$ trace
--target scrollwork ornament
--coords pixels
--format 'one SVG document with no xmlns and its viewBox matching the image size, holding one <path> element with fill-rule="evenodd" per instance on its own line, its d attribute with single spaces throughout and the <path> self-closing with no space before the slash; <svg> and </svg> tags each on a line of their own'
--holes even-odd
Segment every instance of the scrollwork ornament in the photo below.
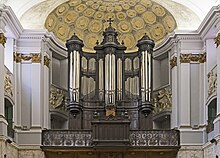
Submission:
<svg viewBox="0 0 220 158">
<path fill-rule="evenodd" d="M 7 39 L 4 35 L 4 33 L 0 33 L 0 44 L 4 45 L 2 46 L 5 47 L 5 44 Z"/>
<path fill-rule="evenodd" d="M 218 33 L 217 37 L 215 39 L 216 49 L 220 44 L 220 33 Z"/>
<path fill-rule="evenodd" d="M 176 65 L 177 67 L 177 57 L 173 57 L 170 61 L 170 63 L 171 69 L 175 67 Z"/>
<path fill-rule="evenodd" d="M 50 59 L 46 56 L 44 56 L 44 65 L 46 65 L 49 69 Z"/>
</svg>

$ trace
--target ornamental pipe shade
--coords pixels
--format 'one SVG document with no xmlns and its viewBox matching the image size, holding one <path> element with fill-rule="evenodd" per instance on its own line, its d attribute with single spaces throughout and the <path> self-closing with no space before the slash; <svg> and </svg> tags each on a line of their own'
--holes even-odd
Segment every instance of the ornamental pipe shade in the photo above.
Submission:
<svg viewBox="0 0 220 158">
<path fill-rule="evenodd" d="M 152 99 L 153 81 L 153 76 L 152 69 L 153 71 L 152 64 L 153 66 L 152 61 L 153 61 L 152 56 L 153 49 L 155 45 L 154 41 L 151 39 L 145 34 L 138 42 L 137 46 L 139 49 L 141 65 L 140 81 L 141 85 L 140 91 L 141 99 L 139 103 L 141 112 L 146 116 L 150 114 L 152 112 L 153 108 Z"/>
<path fill-rule="evenodd" d="M 66 45 L 68 52 L 68 95 L 67 110 L 68 110 L 75 116 L 80 112 L 81 108 L 80 104 L 79 103 L 80 91 L 79 93 L 80 83 L 80 67 L 81 63 L 80 58 L 80 53 L 82 50 L 83 45 L 84 47 L 83 41 L 78 38 L 75 34 L 68 40 L 67 39 Z"/>
</svg>

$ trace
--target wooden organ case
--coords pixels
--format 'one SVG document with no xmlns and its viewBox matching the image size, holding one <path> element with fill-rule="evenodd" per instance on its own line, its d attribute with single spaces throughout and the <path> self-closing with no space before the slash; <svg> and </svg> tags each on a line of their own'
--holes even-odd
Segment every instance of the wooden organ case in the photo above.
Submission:
<svg viewBox="0 0 220 158">
<path fill-rule="evenodd" d="M 120 44 L 117 38 L 118 34 L 111 25 L 112 22 L 110 18 L 109 22 L 109 26 L 103 33 L 103 39 L 100 44 L 97 40 L 97 45 L 94 47 L 95 53 L 91 53 L 82 51 L 83 43 L 75 34 L 68 40 L 66 44 L 68 51 L 68 76 L 68 87 L 69 95 L 67 108 L 70 112 L 69 123 L 69 129 L 82 129 L 105 130 L 101 128 L 107 124 L 113 128 L 117 128 L 117 123 L 125 125 L 126 130 L 148 129 L 152 129 L 151 112 L 153 110 L 153 106 L 151 102 L 152 94 L 152 55 L 154 44 L 154 42 L 146 35 L 137 42 L 138 51 L 130 53 L 125 53 L 126 48 L 123 41 Z"/>
</svg>

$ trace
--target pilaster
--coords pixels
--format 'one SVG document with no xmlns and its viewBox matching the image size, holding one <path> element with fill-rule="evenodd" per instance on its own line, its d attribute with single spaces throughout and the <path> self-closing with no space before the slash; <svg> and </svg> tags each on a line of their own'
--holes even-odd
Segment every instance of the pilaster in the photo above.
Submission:
<svg viewBox="0 0 220 158">
<path fill-rule="evenodd" d="M 190 127 L 190 118 L 191 120 L 190 111 L 190 53 L 180 53 L 179 56 L 179 62 L 180 60 L 179 67 L 179 104 L 179 114 L 180 118 L 179 123 L 180 128 Z"/>
<path fill-rule="evenodd" d="M 7 122 L 5 118 L 5 111 L 4 106 L 5 108 L 4 97 L 4 55 L 5 51 L 4 47 L 6 42 L 6 38 L 3 31 L 4 29 L 3 23 L 1 19 L 0 21 L 1 25 L 0 26 L 0 73 L 1 71 L 0 80 L 0 135 L 2 135 L 6 136 L 7 134 Z"/>
<path fill-rule="evenodd" d="M 178 112 L 178 106 L 177 108 L 178 104 L 178 77 L 177 62 L 177 58 L 176 54 L 177 56 L 176 52 L 171 58 L 170 61 L 171 75 L 172 79 L 171 79 L 172 95 L 172 106 L 171 123 L 171 128 L 174 129 L 172 128 L 177 128 L 178 126 L 178 119 L 179 121 L 178 115 L 179 117 Z"/>
</svg>

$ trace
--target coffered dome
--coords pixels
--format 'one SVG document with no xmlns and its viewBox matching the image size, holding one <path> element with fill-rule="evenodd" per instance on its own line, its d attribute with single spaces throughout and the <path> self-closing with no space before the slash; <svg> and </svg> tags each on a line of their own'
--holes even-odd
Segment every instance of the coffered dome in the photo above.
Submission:
<svg viewBox="0 0 220 158">
<path fill-rule="evenodd" d="M 66 2 L 61 4 L 54 9 L 47 17 L 45 22 L 45 26 L 49 31 L 54 33 L 57 38 L 64 42 L 68 39 L 76 32 L 77 36 L 83 40 L 85 45 L 83 50 L 89 51 L 93 51 L 93 47 L 94 47 L 97 40 L 101 41 L 102 35 L 103 30 L 108 26 L 107 19 L 112 18 L 114 21 L 112 25 L 118 31 L 119 35 L 119 43 L 123 40 L 128 51 L 133 51 L 137 49 L 136 46 L 137 42 L 145 33 L 153 39 L 157 44 L 169 33 L 173 31 L 177 26 L 175 19 L 172 15 L 167 9 L 155 2 L 150 0 L 83 0 L 70 0 Z"/>
</svg>

